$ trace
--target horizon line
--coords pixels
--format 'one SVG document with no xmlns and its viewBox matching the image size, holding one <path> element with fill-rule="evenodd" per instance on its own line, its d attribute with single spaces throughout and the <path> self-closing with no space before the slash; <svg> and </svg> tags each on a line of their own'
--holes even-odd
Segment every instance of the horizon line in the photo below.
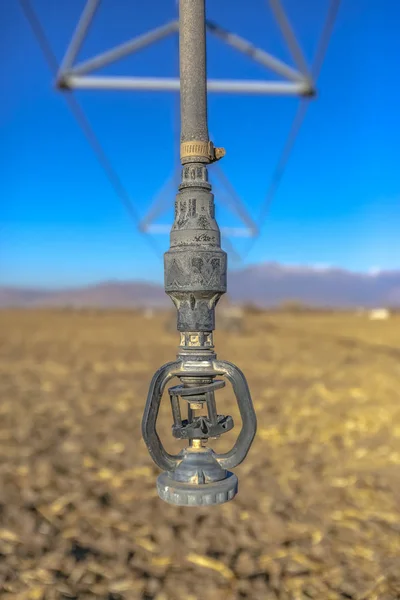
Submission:
<svg viewBox="0 0 400 600">
<path fill-rule="evenodd" d="M 400 268 L 384 269 L 386 268 L 373 267 L 363 270 L 350 269 L 345 267 L 315 263 L 283 263 L 271 260 L 251 264 L 237 268 L 228 269 L 228 272 L 237 272 L 255 269 L 259 269 L 263 267 L 274 266 L 288 271 L 303 270 L 313 271 L 317 273 L 322 273 L 332 271 L 338 271 L 356 275 L 368 276 L 372 278 L 384 274 L 396 273 L 400 272 Z M 126 284 L 131 283 L 151 285 L 162 287 L 163 283 L 162 278 L 156 280 L 140 277 L 130 279 L 108 278 L 91 281 L 71 283 L 72 284 L 59 284 L 21 283 L 4 282 L 0 280 L 0 288 L 48 291 L 61 290 L 71 290 L 84 287 L 95 287 L 100 285 L 113 284 Z"/>
</svg>

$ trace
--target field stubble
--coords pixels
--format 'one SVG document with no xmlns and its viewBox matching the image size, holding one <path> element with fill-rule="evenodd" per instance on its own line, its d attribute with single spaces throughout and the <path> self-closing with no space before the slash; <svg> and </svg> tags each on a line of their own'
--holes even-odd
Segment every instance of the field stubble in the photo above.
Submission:
<svg viewBox="0 0 400 600">
<path fill-rule="evenodd" d="M 222 598 L 262 600 L 319 599 L 389 600 L 400 598 L 400 407 L 398 385 L 400 377 L 400 317 L 379 323 L 351 315 L 251 315 L 244 334 L 215 333 L 218 356 L 238 364 L 248 379 L 258 417 L 258 434 L 246 461 L 238 469 L 240 492 L 233 502 L 214 508 L 175 508 L 159 501 L 154 484 L 158 471 L 151 461 L 140 434 L 140 424 L 149 381 L 155 369 L 175 357 L 178 336 L 167 332 L 161 315 L 147 320 L 140 314 L 123 312 L 1 311 L 0 316 L 0 587 L 5 598 L 47 600 L 63 598 L 122 600 L 218 600 Z M 169 408 L 167 401 L 160 412 L 159 432 L 168 449 L 173 449 Z M 218 409 L 241 421 L 228 389 L 217 393 Z M 215 447 L 221 451 L 234 441 L 233 431 Z"/>
</svg>

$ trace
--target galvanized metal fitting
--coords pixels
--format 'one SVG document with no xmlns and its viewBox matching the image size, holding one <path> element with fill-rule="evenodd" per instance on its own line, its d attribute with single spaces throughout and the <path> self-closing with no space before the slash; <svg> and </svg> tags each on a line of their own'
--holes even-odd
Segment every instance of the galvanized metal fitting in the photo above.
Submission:
<svg viewBox="0 0 400 600">
<path fill-rule="evenodd" d="M 256 417 L 245 377 L 235 365 L 217 359 L 214 349 L 212 333 L 215 328 L 215 306 L 227 287 L 227 254 L 222 250 L 220 231 L 215 218 L 215 207 L 206 165 L 220 159 L 225 153 L 224 148 L 215 148 L 208 138 L 206 91 L 204 0 L 180 0 L 180 36 L 181 98 L 181 149 L 182 177 L 175 203 L 175 215 L 170 237 L 170 248 L 164 256 L 165 290 L 177 308 L 177 329 L 182 334 L 177 361 L 166 364 L 155 373 L 151 382 L 142 422 L 142 434 L 152 459 L 163 472 L 158 478 L 157 487 L 160 497 L 169 503 L 192 506 L 218 504 L 232 499 L 237 492 L 237 477 L 229 470 L 240 464 L 246 456 L 256 432 Z M 241 415 L 242 427 L 234 445 L 228 453 L 218 454 L 206 446 L 208 439 L 219 437 L 234 427 L 232 416 L 218 413 L 214 394 L 226 384 L 220 377 L 224 377 L 231 383 Z M 189 446 L 174 456 L 164 449 L 156 430 L 156 423 L 162 396 L 168 382 L 175 377 L 180 380 L 180 385 L 169 389 L 173 419 L 172 434 L 179 439 L 188 440 Z M 182 417 L 181 403 L 187 406 L 187 418 Z M 198 413 L 206 408 L 206 414 Z"/>
<path fill-rule="evenodd" d="M 211 332 L 215 327 L 215 305 L 222 294 L 227 290 L 227 255 L 221 248 L 220 230 L 215 219 L 214 197 L 211 192 L 206 165 L 199 163 L 183 166 L 181 183 L 175 202 L 175 217 L 170 236 L 170 249 L 164 256 L 165 290 L 176 306 L 178 316 L 177 327 L 180 332 Z"/>
<path fill-rule="evenodd" d="M 183 165 L 181 182 L 175 203 L 175 217 L 170 236 L 170 248 L 164 255 L 165 289 L 177 308 L 177 328 L 181 335 L 178 361 L 165 365 L 155 374 L 151 383 L 142 424 L 143 438 L 155 463 L 165 471 L 158 479 L 157 486 L 160 498 L 172 504 L 193 506 L 217 504 L 231 500 L 237 494 L 238 484 L 236 476 L 229 470 L 239 464 L 246 456 L 256 432 L 256 418 L 246 380 L 240 370 L 230 363 L 218 361 L 214 349 L 212 332 L 215 328 L 215 306 L 227 287 L 227 255 L 221 248 L 220 230 L 215 219 L 214 199 L 208 179 L 207 166 L 197 161 Z M 210 438 L 216 439 L 234 427 L 232 416 L 218 414 L 214 393 L 226 384 L 217 376 L 224 376 L 231 382 L 241 415 L 242 428 L 232 449 L 227 453 L 219 455 L 204 446 Z M 162 395 L 168 381 L 177 376 L 182 383 L 169 389 L 173 420 L 172 433 L 175 438 L 189 441 L 189 446 L 176 456 L 166 452 L 156 432 L 156 422 Z M 180 402 L 187 403 L 187 418 L 181 416 Z M 196 147 L 192 152 L 199 153 L 202 148 Z M 198 414 L 203 408 L 207 409 L 206 414 Z"/>
</svg>

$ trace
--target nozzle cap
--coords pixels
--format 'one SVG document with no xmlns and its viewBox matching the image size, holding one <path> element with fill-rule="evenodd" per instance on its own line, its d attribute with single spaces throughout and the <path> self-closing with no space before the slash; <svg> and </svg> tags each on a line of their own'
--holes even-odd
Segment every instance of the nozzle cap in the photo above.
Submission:
<svg viewBox="0 0 400 600">
<path fill-rule="evenodd" d="M 236 496 L 238 489 L 238 481 L 237 476 L 233 473 L 228 471 L 226 478 L 221 480 L 204 484 L 193 484 L 177 481 L 171 478 L 168 473 L 162 473 L 157 480 L 157 489 L 160 498 L 170 504 L 181 506 L 205 506 L 222 504 L 231 500 Z"/>
</svg>

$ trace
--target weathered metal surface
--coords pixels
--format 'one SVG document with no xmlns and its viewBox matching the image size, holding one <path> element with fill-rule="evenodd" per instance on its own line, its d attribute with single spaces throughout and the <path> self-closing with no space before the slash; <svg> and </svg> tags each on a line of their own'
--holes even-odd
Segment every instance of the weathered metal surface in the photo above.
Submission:
<svg viewBox="0 0 400 600">
<path fill-rule="evenodd" d="M 165 290 L 177 308 L 177 328 L 181 335 L 180 350 L 177 361 L 164 366 L 153 376 L 148 395 L 142 425 L 142 434 L 150 454 L 157 466 L 166 471 L 158 480 L 158 490 L 161 498 L 172 504 L 196 506 L 221 503 L 232 499 L 237 489 L 237 478 L 226 469 L 239 465 L 247 454 L 256 432 L 256 418 L 247 384 L 242 373 L 233 364 L 218 360 L 214 351 L 212 332 L 215 328 L 215 306 L 227 287 L 227 254 L 222 250 L 220 232 L 215 217 L 214 198 L 208 178 L 207 165 L 222 157 L 224 153 L 222 148 L 215 149 L 209 138 L 207 121 L 205 22 L 205 0 L 180 0 L 181 138 L 182 177 L 175 203 L 175 214 L 170 236 L 170 247 L 164 258 Z M 242 420 L 242 428 L 235 443 L 229 452 L 218 455 L 200 446 L 203 441 L 220 436 L 233 428 L 233 417 L 218 414 L 214 393 L 221 385 L 214 379 L 221 374 L 231 382 Z M 189 440 L 191 446 L 177 455 L 171 455 L 164 449 L 156 430 L 156 422 L 165 385 L 173 377 L 181 378 L 181 385 L 169 391 L 174 422 L 172 431 L 176 438 Z M 187 401 L 187 419 L 181 418 L 180 397 Z M 207 406 L 207 415 L 195 413 Z"/>
<path fill-rule="evenodd" d="M 222 504 L 231 500 L 235 497 L 238 489 L 238 479 L 234 473 L 229 473 L 221 480 L 204 484 L 182 482 L 172 478 L 166 473 L 162 473 L 157 480 L 157 488 L 160 498 L 169 503 L 180 506 L 206 506 Z"/>
<path fill-rule="evenodd" d="M 214 199 L 207 181 L 205 165 L 201 169 L 190 167 L 194 172 L 194 177 L 187 188 L 184 176 L 175 203 L 175 219 L 172 227 L 170 249 L 165 255 L 165 289 L 177 308 L 178 321 L 177 326 L 179 331 L 212 331 L 215 327 L 215 305 L 219 297 L 227 290 L 227 256 L 220 246 L 220 234 L 214 213 Z"/>
<path fill-rule="evenodd" d="M 215 318 L 215 327 L 220 331 L 228 333 L 246 333 L 247 330 L 245 316 L 241 309 L 237 310 L 236 308 L 220 308 L 219 304 L 217 304 Z M 175 312 L 168 315 L 165 319 L 164 326 L 166 331 L 176 333 L 177 327 L 177 316 Z"/>
</svg>

